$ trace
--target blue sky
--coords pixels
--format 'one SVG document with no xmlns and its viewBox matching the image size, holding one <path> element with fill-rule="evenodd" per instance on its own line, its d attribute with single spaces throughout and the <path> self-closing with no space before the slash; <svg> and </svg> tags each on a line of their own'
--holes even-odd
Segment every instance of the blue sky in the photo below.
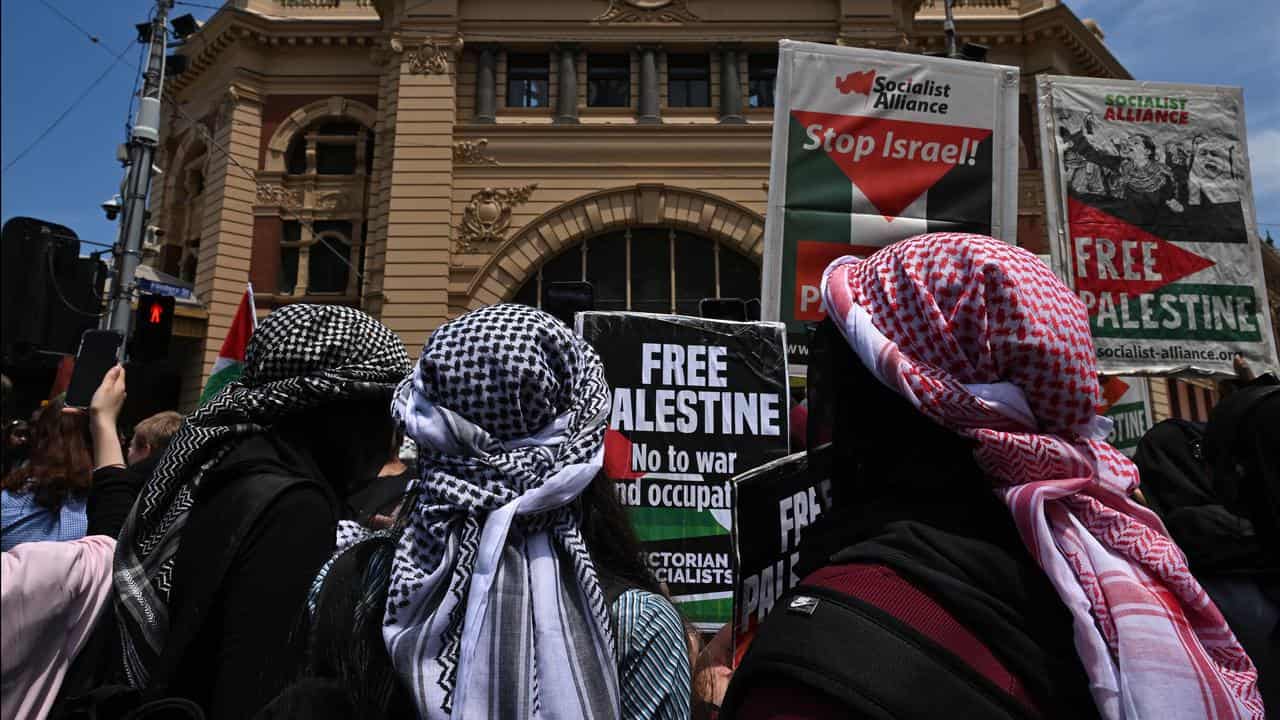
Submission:
<svg viewBox="0 0 1280 720">
<path fill-rule="evenodd" d="M 121 168 L 114 158 L 116 145 L 124 141 L 124 123 L 139 54 L 133 25 L 144 21 L 154 3 L 147 0 L 45 0 L 101 40 L 97 45 L 39 0 L 4 0 L 0 5 L 0 165 L 8 165 L 112 63 L 114 52 L 126 51 L 124 58 L 38 146 L 0 177 L 0 219 L 25 214 L 71 226 L 85 241 L 112 243 L 116 224 L 107 222 L 98 206 L 120 186 Z M 1079 16 L 1097 18 L 1115 55 L 1139 79 L 1237 85 L 1244 87 L 1258 221 L 1280 239 L 1280 69 L 1280 3 L 1275 0 L 1068 0 Z M 210 10 L 178 4 L 173 13 L 208 17 Z"/>
<path fill-rule="evenodd" d="M 123 174 L 114 152 L 125 139 L 125 123 L 140 50 L 134 25 L 146 21 L 155 0 L 46 0 L 90 34 L 100 37 L 97 45 L 40 0 L 2 0 L 0 8 L 0 167 L 8 165 L 112 64 L 117 52 L 125 55 L 45 139 L 0 177 L 0 218 L 24 215 L 57 222 L 72 228 L 83 240 L 110 244 L 116 237 L 116 224 L 107 222 L 99 205 L 118 191 Z M 203 19 L 213 11 L 177 5 L 170 17 L 190 12 Z M 82 251 L 99 249 L 84 245 Z"/>
</svg>

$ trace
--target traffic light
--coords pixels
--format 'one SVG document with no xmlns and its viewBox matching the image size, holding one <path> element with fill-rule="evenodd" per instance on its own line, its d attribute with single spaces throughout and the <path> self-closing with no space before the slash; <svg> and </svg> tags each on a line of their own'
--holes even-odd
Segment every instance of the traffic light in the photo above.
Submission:
<svg viewBox="0 0 1280 720">
<path fill-rule="evenodd" d="M 133 360 L 145 362 L 166 357 L 172 331 L 175 301 L 173 296 L 144 294 L 139 298 L 133 326 L 133 335 L 130 347 L 130 355 Z"/>
</svg>

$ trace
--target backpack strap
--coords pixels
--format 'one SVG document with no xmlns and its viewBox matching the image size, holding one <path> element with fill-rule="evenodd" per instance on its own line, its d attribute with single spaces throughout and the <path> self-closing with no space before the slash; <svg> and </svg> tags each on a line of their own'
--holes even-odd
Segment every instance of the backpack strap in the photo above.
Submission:
<svg viewBox="0 0 1280 720">
<path fill-rule="evenodd" d="M 968 717 L 1007 720 L 1031 719 L 1037 716 L 957 656 L 876 606 L 828 588 L 803 584 L 784 594 L 758 632 L 735 674 L 722 704 L 720 718 L 735 718 L 752 688 L 782 682 L 811 688 L 846 706 L 851 717 L 884 718 Z"/>
<path fill-rule="evenodd" d="M 182 614 L 172 619 L 170 632 L 145 695 L 147 699 L 166 697 L 171 679 L 180 667 L 187 649 L 204 625 L 207 615 L 217 599 L 221 585 L 247 538 L 267 509 L 285 492 L 306 485 L 314 486 L 329 496 L 329 490 L 315 480 L 272 473 L 261 473 L 234 479 L 218 491 L 225 496 L 217 498 L 214 502 L 227 508 L 235 508 L 237 513 L 217 513 L 219 520 L 235 524 L 229 536 L 219 533 L 189 533 L 183 538 L 189 545 L 182 554 L 196 557 L 211 558 L 212 562 L 198 572 L 186 574 L 184 593 L 188 598 Z"/>
</svg>

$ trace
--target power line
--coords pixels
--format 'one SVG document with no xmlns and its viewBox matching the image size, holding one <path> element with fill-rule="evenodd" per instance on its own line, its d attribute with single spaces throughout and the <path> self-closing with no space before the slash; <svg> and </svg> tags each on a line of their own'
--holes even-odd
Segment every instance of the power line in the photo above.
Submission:
<svg viewBox="0 0 1280 720">
<path fill-rule="evenodd" d="M 73 111 L 85 100 L 88 96 L 107 76 L 121 60 L 127 52 L 127 48 L 117 55 L 114 60 L 65 110 L 15 157 L 0 170 L 0 175 L 5 173 L 21 160 L 42 141 Z"/>
<path fill-rule="evenodd" d="M 66 298 L 58 282 L 54 266 L 53 253 L 46 250 L 47 266 L 50 282 L 55 291 L 56 295 L 63 305 L 73 312 L 84 317 L 95 318 L 101 318 L 103 313 L 91 313 L 77 307 Z"/>
<path fill-rule="evenodd" d="M 93 35 L 80 25 L 73 19 L 68 16 L 55 6 L 46 0 L 39 1 L 62 19 L 88 38 L 93 43 L 102 47 L 110 53 L 115 52 L 107 49 L 98 36 Z"/>
</svg>

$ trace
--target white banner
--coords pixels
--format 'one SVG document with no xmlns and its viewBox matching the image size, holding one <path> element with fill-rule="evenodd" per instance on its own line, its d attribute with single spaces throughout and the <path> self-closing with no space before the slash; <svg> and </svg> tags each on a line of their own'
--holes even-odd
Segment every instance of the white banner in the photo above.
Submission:
<svg viewBox="0 0 1280 720">
<path fill-rule="evenodd" d="M 1049 240 L 1055 271 L 1077 293 L 1088 309 L 1101 372 L 1121 374 L 1169 373 L 1187 370 L 1231 375 L 1233 355 L 1240 353 L 1256 364 L 1276 367 L 1276 353 L 1262 268 L 1250 177 L 1242 94 L 1238 88 L 1047 76 L 1040 76 L 1038 93 Z"/>
</svg>

